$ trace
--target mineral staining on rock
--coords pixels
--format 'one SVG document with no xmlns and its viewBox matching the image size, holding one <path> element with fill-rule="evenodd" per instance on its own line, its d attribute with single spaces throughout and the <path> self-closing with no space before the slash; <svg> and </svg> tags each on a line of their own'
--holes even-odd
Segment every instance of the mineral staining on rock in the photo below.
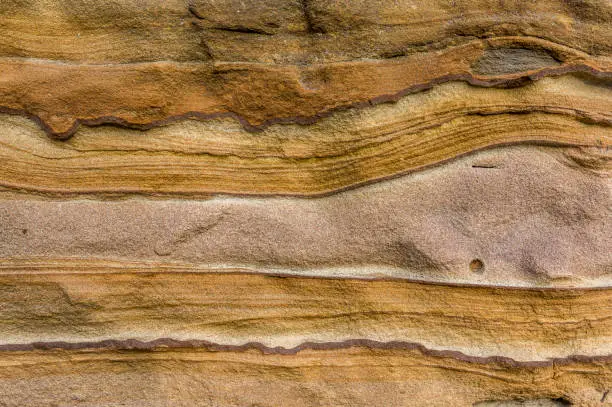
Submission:
<svg viewBox="0 0 612 407">
<path fill-rule="evenodd" d="M 290 401 L 295 406 L 336 405 L 434 406 L 439 407 L 452 405 L 480 407 L 478 403 L 494 400 L 555 401 L 554 407 L 561 405 L 598 406 L 609 385 L 609 360 L 585 358 L 554 360 L 540 364 L 514 363 L 501 359 L 470 359 L 451 354 L 407 346 L 367 347 L 350 345 L 309 347 L 290 355 L 253 349 L 234 352 L 201 346 L 194 348 L 176 342 L 175 349 L 166 344 L 153 351 L 112 349 L 56 349 L 7 352 L 1 362 L 0 383 L 11 388 L 11 397 L 2 399 L 7 406 L 48 405 L 48 395 L 53 394 L 55 402 L 66 405 L 85 404 L 119 404 L 156 406 L 179 405 L 196 405 L 201 402 L 231 406 L 254 405 L 282 405 Z"/>
<path fill-rule="evenodd" d="M 596 82 L 568 75 L 558 78 L 547 78 L 530 85 L 514 89 L 486 89 L 455 82 L 438 85 L 429 91 L 405 96 L 396 103 L 337 112 L 310 125 L 277 124 L 255 133 L 246 130 L 232 118 L 207 121 L 182 121 L 142 132 L 110 127 L 83 129 L 61 144 L 49 138 L 28 119 L 6 116 L 1 123 L 0 170 L 0 188 L 26 190 L 41 194 L 66 194 L 72 196 L 85 194 L 208 195 L 219 193 L 258 195 L 321 195 L 417 170 L 478 150 L 509 144 L 538 144 L 594 147 L 593 155 L 607 155 L 606 147 L 610 142 L 611 102 L 609 91 Z"/>
<path fill-rule="evenodd" d="M 0 405 L 261 406 L 612 406 L 612 307 L 611 145 L 612 6 L 605 0 L 483 1 L 172 0 L 168 1 L 10 0 L 0 3 Z"/>
<path fill-rule="evenodd" d="M 80 124 L 116 123 L 142 128 L 182 118 L 236 117 L 249 129 L 280 121 L 312 122 L 319 115 L 334 109 L 390 99 L 452 80 L 463 80 L 477 86 L 512 86 L 546 76 L 575 72 L 599 78 L 609 78 L 611 34 L 601 22 L 612 13 L 610 3 L 590 1 L 574 8 L 564 0 L 551 0 L 544 3 L 444 1 L 421 3 L 380 1 L 376 2 L 282 1 L 248 3 L 229 1 L 193 1 L 175 0 L 168 2 L 130 0 L 108 4 L 90 0 L 73 0 L 59 4 L 53 1 L 39 0 L 26 5 L 19 1 L 9 1 L 1 7 L 6 22 L 2 28 L 8 39 L 0 43 L 3 58 L 0 65 L 4 77 L 0 93 L 0 105 L 5 112 L 26 114 L 38 120 L 44 129 L 57 137 L 70 137 Z M 496 59 L 505 55 L 504 67 L 491 68 L 491 58 Z M 44 48 L 40 46 L 40 38 L 53 37 Z"/>
</svg>

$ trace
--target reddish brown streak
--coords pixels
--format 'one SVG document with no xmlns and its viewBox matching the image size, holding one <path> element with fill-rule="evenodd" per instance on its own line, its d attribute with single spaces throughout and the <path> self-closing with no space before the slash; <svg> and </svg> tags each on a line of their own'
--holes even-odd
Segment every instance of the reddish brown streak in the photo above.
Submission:
<svg viewBox="0 0 612 407">
<path fill-rule="evenodd" d="M 103 116 L 91 119 L 76 118 L 70 129 L 64 132 L 57 132 L 38 116 L 25 110 L 15 109 L 0 106 L 0 113 L 25 116 L 37 123 L 52 139 L 66 140 L 76 133 L 81 124 L 89 126 L 112 125 L 139 130 L 146 130 L 179 121 L 192 119 L 205 121 L 217 118 L 232 118 L 238 121 L 248 132 L 258 132 L 273 124 L 295 124 L 308 125 L 316 122 L 337 112 L 352 109 L 358 109 L 385 103 L 395 103 L 404 96 L 430 89 L 434 86 L 453 81 L 460 81 L 465 82 L 473 86 L 505 88 L 518 87 L 543 78 L 575 73 L 587 74 L 599 79 L 612 79 L 612 72 L 600 71 L 588 65 L 582 64 L 570 64 L 557 67 L 544 68 L 532 73 L 522 73 L 511 76 L 489 78 L 470 74 L 454 74 L 442 76 L 425 83 L 416 84 L 393 94 L 380 95 L 367 101 L 342 106 L 320 112 L 312 116 L 294 116 L 271 119 L 265 121 L 258 125 L 254 125 L 240 115 L 234 112 L 208 113 L 192 111 L 143 124 L 135 123 L 113 116 Z"/>
<path fill-rule="evenodd" d="M 172 349 L 202 349 L 214 352 L 244 352 L 255 349 L 265 355 L 295 355 L 302 351 L 311 350 L 317 351 L 346 349 L 356 347 L 377 350 L 419 351 L 421 354 L 441 358 L 450 358 L 470 363 L 485 364 L 499 364 L 509 368 L 530 367 L 544 367 L 566 365 L 574 363 L 608 363 L 612 361 L 612 355 L 591 356 L 579 355 L 573 355 L 562 358 L 553 358 L 543 361 L 519 361 L 505 356 L 489 356 L 485 357 L 471 356 L 458 351 L 430 349 L 419 343 L 403 341 L 396 341 L 384 342 L 366 339 L 353 339 L 337 342 L 306 342 L 292 348 L 276 347 L 270 347 L 257 342 L 251 342 L 241 345 L 225 345 L 202 340 L 178 340 L 170 338 L 161 338 L 151 341 L 142 341 L 134 339 L 118 340 L 111 339 L 95 342 L 35 342 L 27 344 L 10 344 L 0 345 L 0 352 L 14 352 L 44 350 L 93 350 L 122 351 L 126 350 L 141 351 Z"/>
</svg>

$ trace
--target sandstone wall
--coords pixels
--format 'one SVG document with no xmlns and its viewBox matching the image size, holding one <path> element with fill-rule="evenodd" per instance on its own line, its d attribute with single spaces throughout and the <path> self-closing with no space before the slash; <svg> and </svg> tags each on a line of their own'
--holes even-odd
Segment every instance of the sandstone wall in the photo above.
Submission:
<svg viewBox="0 0 612 407">
<path fill-rule="evenodd" d="M 1 0 L 0 5 L 0 406 L 498 406 L 612 406 L 612 4 L 607 0 L 108 0 Z"/>
</svg>

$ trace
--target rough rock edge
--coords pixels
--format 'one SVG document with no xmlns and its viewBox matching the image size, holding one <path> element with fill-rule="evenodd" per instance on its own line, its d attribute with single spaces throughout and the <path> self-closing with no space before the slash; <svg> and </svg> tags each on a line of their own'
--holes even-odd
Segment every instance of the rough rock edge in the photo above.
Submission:
<svg viewBox="0 0 612 407">
<path fill-rule="evenodd" d="M 442 76 L 428 82 L 413 85 L 396 93 L 380 95 L 367 101 L 337 107 L 322 111 L 313 116 L 304 116 L 282 117 L 268 120 L 256 125 L 249 122 L 244 116 L 231 112 L 207 113 L 192 111 L 143 124 L 136 123 L 114 116 L 103 116 L 91 119 L 77 118 L 69 129 L 63 132 L 57 132 L 51 126 L 38 116 L 25 110 L 16 109 L 0 106 L 0 113 L 24 116 L 38 124 L 47 134 L 51 139 L 66 140 L 73 136 L 81 125 L 91 126 L 112 125 L 144 131 L 153 128 L 184 120 L 207 120 L 230 117 L 236 120 L 249 132 L 258 132 L 271 125 L 278 124 L 294 124 L 307 125 L 312 124 L 325 117 L 332 115 L 336 112 L 351 109 L 359 109 L 384 103 L 395 103 L 401 98 L 407 95 L 427 90 L 437 85 L 453 81 L 463 81 L 473 86 L 509 88 L 519 87 L 546 77 L 554 77 L 569 74 L 586 74 L 597 79 L 612 80 L 612 72 L 602 71 L 586 64 L 572 64 L 538 70 L 521 74 L 489 78 L 471 74 L 453 74 Z"/>
</svg>

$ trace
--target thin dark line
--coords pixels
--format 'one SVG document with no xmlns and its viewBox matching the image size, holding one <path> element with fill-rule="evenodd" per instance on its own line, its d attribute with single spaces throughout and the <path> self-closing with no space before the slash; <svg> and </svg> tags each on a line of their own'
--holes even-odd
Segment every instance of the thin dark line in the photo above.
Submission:
<svg viewBox="0 0 612 407">
<path fill-rule="evenodd" d="M 306 342 L 292 348 L 279 347 L 270 347 L 257 342 L 251 342 L 241 345 L 225 345 L 203 340 L 178 340 L 170 338 L 162 338 L 150 341 L 142 341 L 134 339 L 118 340 L 111 339 L 107 340 L 86 342 L 36 342 L 25 344 L 8 344 L 0 345 L 0 352 L 10 352 L 64 350 L 70 350 L 145 351 L 171 349 L 202 349 L 214 352 L 244 352 L 255 349 L 265 355 L 295 355 L 302 351 L 311 350 L 318 351 L 347 349 L 356 347 L 377 350 L 419 351 L 423 355 L 441 358 L 450 358 L 470 363 L 481 364 L 498 364 L 507 367 L 547 367 L 565 365 L 576 363 L 607 363 L 612 362 L 612 355 L 587 356 L 583 355 L 572 355 L 561 358 L 551 358 L 540 361 L 520 361 L 506 356 L 471 356 L 458 351 L 430 349 L 419 343 L 404 341 L 396 341 L 384 342 L 366 339 L 353 339 L 337 342 Z"/>
</svg>

